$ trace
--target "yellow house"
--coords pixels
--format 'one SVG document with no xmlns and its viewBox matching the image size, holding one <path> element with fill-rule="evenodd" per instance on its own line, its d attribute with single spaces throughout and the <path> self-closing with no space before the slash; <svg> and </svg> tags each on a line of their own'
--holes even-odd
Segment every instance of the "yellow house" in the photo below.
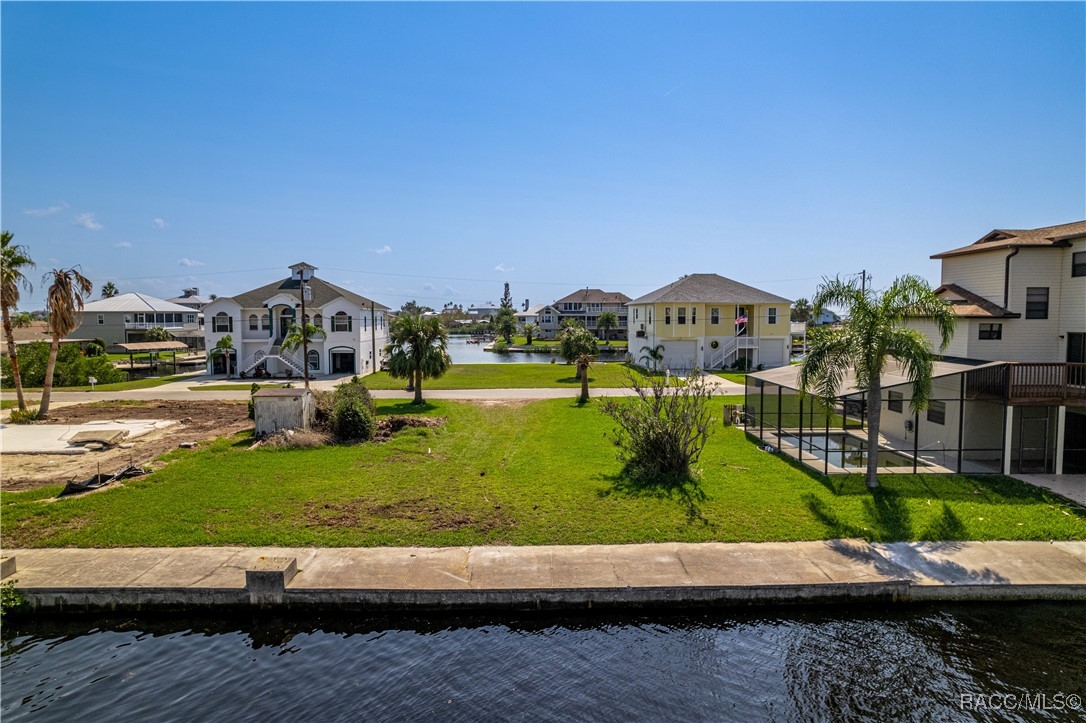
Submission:
<svg viewBox="0 0 1086 723">
<path fill-rule="evenodd" d="M 630 352 L 637 361 L 654 349 L 661 355 L 660 367 L 683 373 L 693 368 L 718 369 L 746 363 L 753 367 L 776 367 L 788 364 L 790 353 L 790 300 L 715 274 L 692 274 L 627 303 Z"/>
</svg>

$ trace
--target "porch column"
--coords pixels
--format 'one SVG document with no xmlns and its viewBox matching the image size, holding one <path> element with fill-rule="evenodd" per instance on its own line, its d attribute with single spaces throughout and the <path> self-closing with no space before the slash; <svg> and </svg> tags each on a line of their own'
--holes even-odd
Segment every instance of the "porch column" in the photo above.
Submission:
<svg viewBox="0 0 1086 723">
<path fill-rule="evenodd" d="M 1013 428 L 1014 406 L 1007 405 L 1006 410 L 1004 436 L 1003 467 L 1003 475 L 1010 475 L 1011 471 L 1011 456 L 1012 448 Z"/>
<path fill-rule="evenodd" d="M 1055 473 L 1058 475 L 1063 474 L 1063 469 L 1065 438 L 1066 406 L 1059 406 L 1057 413 L 1057 429 L 1056 442 Z"/>
</svg>

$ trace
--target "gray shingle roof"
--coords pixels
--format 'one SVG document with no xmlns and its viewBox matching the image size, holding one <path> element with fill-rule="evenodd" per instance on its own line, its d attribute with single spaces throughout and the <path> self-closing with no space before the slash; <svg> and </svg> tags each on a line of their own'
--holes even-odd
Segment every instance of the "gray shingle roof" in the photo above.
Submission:
<svg viewBox="0 0 1086 723">
<path fill-rule="evenodd" d="M 644 295 L 627 303 L 634 304 L 665 302 L 686 302 L 691 303 L 728 302 L 753 304 L 768 303 L 791 304 L 790 300 L 715 274 L 692 274 L 682 278 L 671 284 Z"/>
<path fill-rule="evenodd" d="M 631 301 L 630 297 L 620 292 L 606 292 L 600 289 L 585 288 L 587 289 L 580 289 L 554 302 L 555 305 L 568 302 L 573 303 L 579 302 L 586 303 L 604 303 L 619 304 Z"/>
<path fill-rule="evenodd" d="M 286 278 L 229 298 L 243 308 L 259 308 L 271 297 L 281 293 L 297 298 L 300 303 L 299 280 L 291 278 Z M 370 307 L 371 300 L 313 276 L 306 283 L 312 290 L 312 298 L 306 302 L 316 307 L 321 307 L 341 297 L 345 298 L 361 307 Z M 388 306 L 373 301 L 375 309 L 388 310 Z"/>
</svg>

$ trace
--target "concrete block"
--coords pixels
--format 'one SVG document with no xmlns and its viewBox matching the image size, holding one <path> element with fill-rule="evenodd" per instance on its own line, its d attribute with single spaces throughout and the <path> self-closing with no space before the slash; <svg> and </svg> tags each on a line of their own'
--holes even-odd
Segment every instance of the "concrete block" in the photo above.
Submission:
<svg viewBox="0 0 1086 723">
<path fill-rule="evenodd" d="M 256 604 L 282 603 L 286 590 L 286 586 L 294 577 L 297 573 L 297 559 L 293 557 L 272 557 L 260 556 L 246 572 L 246 589 L 249 593 L 251 603 Z"/>
<path fill-rule="evenodd" d="M 0 560 L 0 579 L 6 578 L 16 572 L 17 569 L 16 556 L 3 556 Z"/>
</svg>

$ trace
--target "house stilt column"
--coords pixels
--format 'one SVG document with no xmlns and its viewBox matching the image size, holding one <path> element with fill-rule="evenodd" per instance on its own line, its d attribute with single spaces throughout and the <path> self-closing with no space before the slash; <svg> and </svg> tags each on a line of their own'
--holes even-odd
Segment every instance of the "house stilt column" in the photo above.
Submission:
<svg viewBox="0 0 1086 723">
<path fill-rule="evenodd" d="M 1011 471 L 1012 451 L 1013 429 L 1014 407 L 1009 405 L 1006 410 L 1004 437 L 1003 470 L 1003 475 L 1010 475 Z"/>
<path fill-rule="evenodd" d="M 1066 406 L 1059 406 L 1057 413 L 1057 428 L 1056 443 L 1055 466 L 1055 474 L 1063 474 L 1064 450 L 1065 444 Z"/>
</svg>

